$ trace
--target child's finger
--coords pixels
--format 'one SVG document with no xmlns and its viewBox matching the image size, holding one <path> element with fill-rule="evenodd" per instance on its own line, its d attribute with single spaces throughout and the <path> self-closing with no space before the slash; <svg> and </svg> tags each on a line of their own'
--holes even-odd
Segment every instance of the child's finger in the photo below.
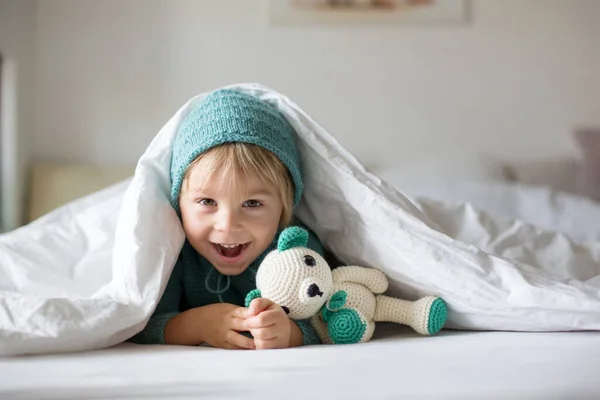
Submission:
<svg viewBox="0 0 600 400">
<path fill-rule="evenodd" d="M 249 309 L 244 307 L 238 307 L 233 310 L 231 314 L 234 318 L 242 319 L 246 319 L 254 314 L 251 314 Z"/>
<path fill-rule="evenodd" d="M 250 349 L 230 344 L 226 342 L 225 341 L 223 348 L 230 350 L 253 350 L 255 349 Z"/>
<path fill-rule="evenodd" d="M 268 310 L 260 313 L 256 316 L 250 317 L 245 320 L 246 325 L 249 329 L 253 329 L 264 328 L 271 326 L 277 323 L 280 318 L 279 313 L 275 310 Z M 284 317 L 287 318 L 287 316 Z"/>
<path fill-rule="evenodd" d="M 275 304 L 270 300 L 265 298 L 259 298 L 252 300 L 252 301 L 249 306 L 249 315 L 251 316 L 255 316 L 264 311 L 270 307 Z"/>
<path fill-rule="evenodd" d="M 258 329 L 255 329 L 251 330 L 252 335 L 255 341 L 259 340 L 262 341 L 274 339 L 278 337 L 279 333 L 277 329 L 269 328 L 262 328 Z"/>
<path fill-rule="evenodd" d="M 278 338 L 272 338 L 274 339 L 262 340 L 257 340 L 256 343 L 256 349 L 259 350 L 274 349 L 279 348 L 283 348 L 286 346 L 281 345 L 280 340 L 279 342 Z"/>
<path fill-rule="evenodd" d="M 242 335 L 237 332 L 233 331 L 229 331 L 226 337 L 226 343 L 230 345 L 245 349 L 255 349 L 255 345 L 253 339 Z"/>
<path fill-rule="evenodd" d="M 240 332 L 249 331 L 249 327 L 246 319 L 234 316 L 232 319 L 231 324 L 231 328 L 236 331 Z"/>
</svg>

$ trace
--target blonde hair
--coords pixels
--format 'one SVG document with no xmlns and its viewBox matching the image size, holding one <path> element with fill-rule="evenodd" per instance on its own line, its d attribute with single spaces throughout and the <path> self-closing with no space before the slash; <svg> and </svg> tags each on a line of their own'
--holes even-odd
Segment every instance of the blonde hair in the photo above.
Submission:
<svg viewBox="0 0 600 400">
<path fill-rule="evenodd" d="M 250 176 L 255 176 L 276 189 L 283 203 L 283 209 L 280 221 L 281 227 L 285 227 L 291 223 L 293 216 L 294 184 L 289 171 L 275 154 L 257 145 L 239 142 L 223 144 L 210 149 L 195 159 L 186 169 L 181 187 L 187 189 L 189 174 L 196 168 L 202 168 L 203 175 L 207 182 L 214 179 L 215 175 L 221 174 L 221 178 L 224 178 L 223 171 L 227 171 L 231 177 L 231 182 Z"/>
</svg>

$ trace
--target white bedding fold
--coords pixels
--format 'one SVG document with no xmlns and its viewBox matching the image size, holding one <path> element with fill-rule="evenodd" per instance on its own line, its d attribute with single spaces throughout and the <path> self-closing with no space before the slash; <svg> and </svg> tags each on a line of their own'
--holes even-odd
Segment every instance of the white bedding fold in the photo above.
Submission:
<svg viewBox="0 0 600 400">
<path fill-rule="evenodd" d="M 367 171 L 323 128 L 288 98 L 259 84 L 230 86 L 271 102 L 281 110 L 296 129 L 305 179 L 305 196 L 298 209 L 298 215 L 342 261 L 381 268 L 391 279 L 391 294 L 411 299 L 427 294 L 437 294 L 449 304 L 449 327 L 464 329 L 518 330 L 599 330 L 600 323 L 600 242 L 576 247 L 566 236 L 538 231 L 522 223 L 504 225 L 466 206 L 457 207 L 438 203 L 423 203 L 416 206 L 389 185 Z M 189 100 L 163 127 L 144 153 L 131 180 L 76 201 L 19 230 L 0 236 L 0 355 L 100 349 L 123 341 L 141 329 L 151 314 L 165 286 L 184 239 L 180 224 L 168 201 L 170 148 L 177 127 L 191 107 L 202 98 L 204 94 Z"/>
</svg>

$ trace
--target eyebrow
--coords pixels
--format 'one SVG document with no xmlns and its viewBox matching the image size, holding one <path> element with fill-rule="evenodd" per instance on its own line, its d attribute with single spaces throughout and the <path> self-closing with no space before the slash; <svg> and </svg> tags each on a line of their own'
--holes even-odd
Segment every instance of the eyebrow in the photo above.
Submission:
<svg viewBox="0 0 600 400">
<path fill-rule="evenodd" d="M 268 197 L 269 196 L 276 196 L 276 193 L 263 189 L 259 189 L 257 190 L 253 190 L 245 192 L 243 197 L 250 198 L 254 197 L 255 196 L 259 197 L 262 196 Z M 216 196 L 219 194 L 213 193 L 209 190 L 204 189 L 206 188 L 194 188 L 190 190 L 191 191 L 189 192 L 206 194 L 208 196 Z"/>
<path fill-rule="evenodd" d="M 252 195 L 248 197 L 259 196 L 257 197 L 264 196 L 276 196 L 276 194 L 267 190 L 261 189 L 262 190 L 251 191 L 247 192 Z"/>
</svg>

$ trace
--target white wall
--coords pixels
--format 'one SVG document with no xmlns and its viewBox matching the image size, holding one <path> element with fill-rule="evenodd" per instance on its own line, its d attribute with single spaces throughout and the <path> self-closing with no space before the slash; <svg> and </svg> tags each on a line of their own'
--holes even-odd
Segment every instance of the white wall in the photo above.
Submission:
<svg viewBox="0 0 600 400">
<path fill-rule="evenodd" d="M 37 47 L 37 92 L 34 158 L 102 163 L 134 163 L 161 126 L 183 102 L 197 93 L 235 82 L 261 82 L 288 95 L 325 126 L 364 163 L 396 163 L 445 152 L 482 152 L 509 160 L 527 160 L 573 152 L 569 134 L 575 124 L 600 124 L 600 0 L 473 0 L 471 23 L 461 27 L 269 28 L 266 24 L 265 1 L 231 0 L 46 0 L 38 2 Z"/>
<path fill-rule="evenodd" d="M 2 110 L 2 142 L 0 146 L 2 150 L 1 160 L 0 195 L 1 199 L 0 218 L 4 226 L 0 226 L 0 232 L 4 229 L 12 229 L 20 225 L 23 218 L 29 156 L 29 141 L 34 125 L 34 99 L 33 95 L 34 85 L 35 47 L 35 24 L 36 0 L 0 0 L 0 52 L 4 58 L 3 74 L 7 81 L 2 84 L 3 101 Z"/>
</svg>

